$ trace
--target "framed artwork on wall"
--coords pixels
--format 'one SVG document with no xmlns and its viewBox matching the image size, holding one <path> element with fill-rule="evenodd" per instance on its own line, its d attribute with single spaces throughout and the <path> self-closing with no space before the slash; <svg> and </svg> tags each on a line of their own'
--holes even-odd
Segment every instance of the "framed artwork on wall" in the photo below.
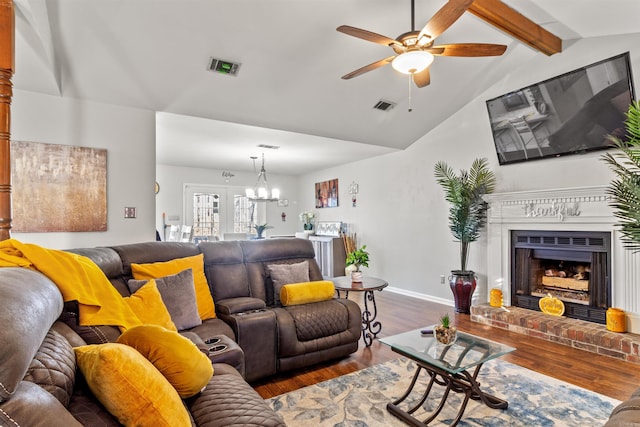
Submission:
<svg viewBox="0 0 640 427">
<path fill-rule="evenodd" d="M 316 208 L 337 207 L 339 206 L 338 186 L 338 178 L 330 180 L 321 182 L 315 184 L 315 192 Z"/>
<path fill-rule="evenodd" d="M 11 141 L 11 167 L 12 175 L 13 225 L 12 230 L 16 232 L 91 232 L 107 230 L 107 149 L 18 141 Z"/>
</svg>

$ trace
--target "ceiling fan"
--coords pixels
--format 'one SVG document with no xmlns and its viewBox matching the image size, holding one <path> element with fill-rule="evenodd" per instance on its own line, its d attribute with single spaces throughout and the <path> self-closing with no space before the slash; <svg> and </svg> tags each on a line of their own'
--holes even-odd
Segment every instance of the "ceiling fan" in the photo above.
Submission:
<svg viewBox="0 0 640 427">
<path fill-rule="evenodd" d="M 507 46 L 503 45 L 482 43 L 471 43 L 449 44 L 434 46 L 435 39 L 454 23 L 472 4 L 474 0 L 450 0 L 440 9 L 433 16 L 420 31 L 415 30 L 415 0 L 411 0 L 411 31 L 402 34 L 394 39 L 369 31 L 345 25 L 338 27 L 337 31 L 372 42 L 391 47 L 397 54 L 362 67 L 343 76 L 342 79 L 350 79 L 383 66 L 391 63 L 394 69 L 405 74 L 410 74 L 418 87 L 428 86 L 430 82 L 430 73 L 429 68 L 435 56 L 479 57 L 484 56 L 498 56 L 503 54 Z"/>
</svg>

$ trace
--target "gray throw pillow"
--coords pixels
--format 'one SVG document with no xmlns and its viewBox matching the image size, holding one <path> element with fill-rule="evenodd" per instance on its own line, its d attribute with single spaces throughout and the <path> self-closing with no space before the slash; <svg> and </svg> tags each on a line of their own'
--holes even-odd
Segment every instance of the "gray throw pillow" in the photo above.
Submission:
<svg viewBox="0 0 640 427">
<path fill-rule="evenodd" d="M 202 324 L 198 311 L 192 269 L 187 269 L 177 274 L 155 279 L 156 284 L 165 305 L 178 331 L 191 328 Z M 128 282 L 129 289 L 133 294 L 145 284 L 148 280 L 138 280 L 131 279 Z"/>
<path fill-rule="evenodd" d="M 291 264 L 273 264 L 267 265 L 267 271 L 273 282 L 274 294 L 274 300 L 277 305 L 281 305 L 280 294 L 281 289 L 285 284 L 305 282 L 309 282 L 309 269 L 307 260 L 302 262 Z"/>
</svg>

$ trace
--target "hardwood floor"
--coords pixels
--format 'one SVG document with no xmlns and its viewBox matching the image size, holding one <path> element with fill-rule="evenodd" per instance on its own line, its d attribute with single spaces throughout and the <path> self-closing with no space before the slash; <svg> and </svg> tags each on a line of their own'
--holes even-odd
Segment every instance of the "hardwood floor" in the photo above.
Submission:
<svg viewBox="0 0 640 427">
<path fill-rule="evenodd" d="M 471 333 L 515 347 L 515 351 L 503 357 L 504 360 L 578 386 L 621 400 L 626 399 L 636 388 L 640 387 L 640 366 L 635 364 L 546 341 L 472 322 L 469 315 L 456 314 L 451 307 L 386 291 L 375 294 L 378 308 L 378 318 L 382 323 L 382 330 L 378 337 L 388 336 L 436 323 L 441 315 L 448 312 L 459 330 Z M 254 383 L 254 387 L 263 398 L 268 398 L 343 375 L 399 357 L 388 347 L 375 340 L 371 347 L 365 347 L 361 339 L 358 351 L 346 358 L 330 363 L 322 364 L 301 370 L 275 376 L 263 381 Z M 362 305 L 362 294 L 352 292 L 349 297 Z"/>
</svg>

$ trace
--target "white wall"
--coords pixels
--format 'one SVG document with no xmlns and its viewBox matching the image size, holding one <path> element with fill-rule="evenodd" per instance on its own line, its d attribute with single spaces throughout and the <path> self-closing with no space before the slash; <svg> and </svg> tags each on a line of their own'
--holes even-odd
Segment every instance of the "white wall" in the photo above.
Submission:
<svg viewBox="0 0 640 427">
<path fill-rule="evenodd" d="M 107 201 L 108 215 L 106 232 L 52 233 L 12 233 L 12 238 L 53 248 L 91 247 L 101 245 L 131 243 L 155 239 L 154 223 L 155 209 L 154 191 L 155 169 L 155 112 L 83 101 L 15 90 L 12 104 L 11 139 L 36 142 L 102 148 L 107 149 Z M 137 207 L 137 219 L 124 219 L 124 207 Z"/>
<path fill-rule="evenodd" d="M 340 220 L 354 224 L 353 229 L 358 233 L 358 245 L 366 244 L 371 253 L 370 267 L 365 274 L 386 278 L 391 286 L 409 293 L 421 294 L 433 300 L 453 302 L 449 286 L 440 284 L 440 275 L 448 276 L 450 270 L 459 268 L 458 246 L 449 232 L 447 217 L 449 205 L 444 201 L 442 189 L 434 182 L 433 169 L 437 161 L 444 160 L 457 170 L 468 169 L 475 158 L 486 157 L 497 176 L 498 192 L 575 187 L 607 184 L 613 176 L 600 158 L 601 152 L 499 166 L 495 151 L 485 104 L 485 100 L 630 50 L 635 83 L 640 86 L 640 34 L 582 40 L 567 47 L 563 53 L 549 57 L 540 54 L 525 62 L 517 69 L 507 70 L 502 81 L 482 94 L 406 150 L 306 175 L 300 178 L 300 203 L 312 206 L 314 182 L 339 178 L 340 207 L 318 210 L 320 220 Z M 484 234 L 479 241 L 472 243 L 468 267 L 476 271 L 482 286 L 486 286 L 487 259 L 486 254 L 486 239 Z M 351 207 L 348 198 L 348 185 L 354 180 L 359 183 L 358 207 Z M 419 120 L 419 115 L 429 113 L 415 110 L 411 113 Z M 524 50 L 522 57 L 531 57 Z M 516 49 L 530 49 L 519 45 Z"/>
<path fill-rule="evenodd" d="M 167 218 L 172 217 L 181 217 L 178 221 L 171 221 L 172 224 L 183 224 L 183 189 L 185 184 L 201 184 L 240 188 L 244 193 L 244 189 L 255 185 L 256 175 L 248 172 L 231 171 L 235 176 L 230 178 L 230 182 L 226 183 L 221 170 L 213 169 L 192 168 L 158 164 L 156 168 L 157 180 L 160 186 L 160 191 L 156 197 L 156 210 L 155 223 L 158 230 L 162 230 L 162 214 L 165 213 Z M 289 205 L 285 207 L 279 206 L 274 202 L 266 202 L 267 211 L 266 216 L 266 222 L 275 228 L 266 231 L 264 236 L 277 235 L 291 235 L 302 228 L 298 218 L 299 211 L 297 198 L 298 192 L 298 177 L 278 175 L 268 171 L 269 185 L 280 190 L 282 199 L 289 199 Z M 286 221 L 282 222 L 281 215 L 284 211 L 286 215 Z"/>
</svg>

